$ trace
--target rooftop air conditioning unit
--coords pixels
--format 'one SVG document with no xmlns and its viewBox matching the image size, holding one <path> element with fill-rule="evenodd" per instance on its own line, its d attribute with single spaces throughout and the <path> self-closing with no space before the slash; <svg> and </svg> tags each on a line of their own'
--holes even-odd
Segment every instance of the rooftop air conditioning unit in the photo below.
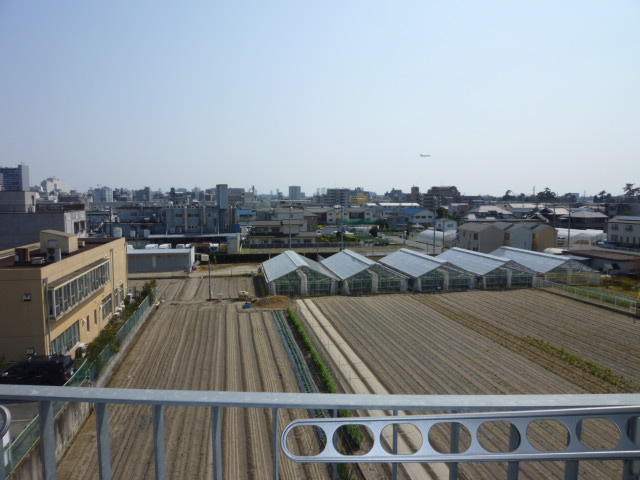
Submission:
<svg viewBox="0 0 640 480">
<path fill-rule="evenodd" d="M 57 262 L 61 260 L 62 259 L 61 255 L 62 251 L 61 248 L 47 248 L 47 252 L 46 257 L 47 262 Z"/>
</svg>

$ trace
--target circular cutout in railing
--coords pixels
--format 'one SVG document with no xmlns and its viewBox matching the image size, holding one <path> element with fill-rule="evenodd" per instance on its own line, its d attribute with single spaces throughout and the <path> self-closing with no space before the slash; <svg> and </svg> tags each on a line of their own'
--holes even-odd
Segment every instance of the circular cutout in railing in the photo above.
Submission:
<svg viewBox="0 0 640 480">
<path fill-rule="evenodd" d="M 429 443 L 434 450 L 442 454 L 447 454 L 464 453 L 469 449 L 471 442 L 471 436 L 467 427 L 460 423 L 456 422 L 442 422 L 434 425 L 429 429 L 428 438 Z M 457 445 L 452 445 L 452 439 L 458 437 Z"/>
<path fill-rule="evenodd" d="M 621 437 L 618 426 L 610 420 L 605 418 L 587 418 L 580 421 L 578 425 L 578 430 L 580 433 L 578 437 L 583 445 L 587 448 L 594 450 L 608 450 L 616 447 L 620 442 Z"/>
<path fill-rule="evenodd" d="M 406 455 L 411 455 L 415 453 L 422 447 L 423 439 L 421 432 L 414 424 L 389 424 L 382 430 L 380 439 L 383 449 L 391 454 Z M 394 450 L 394 428 L 397 428 L 397 454 Z"/>
<path fill-rule="evenodd" d="M 569 431 L 565 424 L 558 420 L 549 419 L 543 420 L 534 420 L 528 425 L 526 434 L 529 442 L 532 446 L 541 451 L 560 451 L 564 450 L 568 447 L 570 438 Z"/>
<path fill-rule="evenodd" d="M 358 456 L 365 455 L 372 449 L 372 441 L 373 435 L 370 429 L 364 425 L 346 424 L 339 427 L 335 432 L 333 438 L 333 445 L 337 451 L 344 455 L 353 456 Z"/>
<path fill-rule="evenodd" d="M 483 423 L 478 430 L 477 436 L 479 444 L 487 451 L 497 453 L 506 453 L 515 451 L 520 444 L 520 433 L 514 425 L 507 421 L 489 421 Z"/>
<path fill-rule="evenodd" d="M 326 446 L 326 435 L 320 427 L 311 425 L 297 426 L 290 430 L 286 438 L 286 445 L 293 454 L 297 456 L 317 456 L 323 451 Z"/>
</svg>

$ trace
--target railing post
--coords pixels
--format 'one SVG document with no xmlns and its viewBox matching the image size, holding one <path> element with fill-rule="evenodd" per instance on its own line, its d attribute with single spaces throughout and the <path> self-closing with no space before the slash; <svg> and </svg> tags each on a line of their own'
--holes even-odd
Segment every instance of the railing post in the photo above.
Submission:
<svg viewBox="0 0 640 480">
<path fill-rule="evenodd" d="M 512 424 L 510 425 L 509 440 L 509 450 L 512 451 L 516 450 L 520 444 L 520 435 L 518 429 Z M 508 480 L 518 480 L 519 476 L 519 462 L 508 462 L 508 466 L 507 477 Z"/>
<path fill-rule="evenodd" d="M 338 480 L 338 465 L 334 463 L 332 466 L 332 479 L 334 480 Z M 338 418 L 338 410 L 334 409 L 333 412 L 333 416 L 334 418 Z M 333 440 L 332 439 L 328 439 L 325 441 L 329 442 Z"/>
<path fill-rule="evenodd" d="M 393 430 L 393 453 L 396 454 L 398 453 L 398 439 L 399 427 L 397 423 L 394 423 Z M 397 480 L 398 476 L 398 463 L 392 463 L 392 480 Z M 393 410 L 393 415 L 396 416 L 398 415 L 398 410 Z"/>
<path fill-rule="evenodd" d="M 450 453 L 459 453 L 460 447 L 460 424 L 456 422 L 452 422 L 450 429 Z M 459 463 L 449 463 L 449 480 L 458 480 L 459 476 Z"/>
<path fill-rule="evenodd" d="M 154 405 L 153 408 L 154 436 L 154 453 L 155 462 L 156 480 L 166 480 L 166 451 L 165 438 L 164 405 Z"/>
<path fill-rule="evenodd" d="M 624 470 L 623 479 L 626 480 L 638 479 L 640 475 L 640 460 L 625 460 L 624 465 Z M 628 422 L 628 435 L 634 444 L 639 445 L 640 443 L 640 417 L 636 417 Z"/>
<path fill-rule="evenodd" d="M 213 447 L 214 469 L 214 480 L 223 480 L 222 447 L 222 436 L 221 431 L 222 431 L 220 407 L 212 407 L 212 441 Z"/>
<path fill-rule="evenodd" d="M 42 442 L 42 446 L 44 477 L 45 480 L 57 480 L 57 466 L 55 448 L 55 432 L 53 406 L 53 401 L 40 401 L 39 406 L 40 427 Z"/>
<path fill-rule="evenodd" d="M 565 471 L 564 480 L 577 480 L 579 473 L 579 461 L 565 461 Z M 576 430 L 575 432 L 578 440 L 582 441 L 582 421 L 579 421 L 576 426 Z"/>
<path fill-rule="evenodd" d="M 112 480 L 112 475 L 110 441 L 109 424 L 108 405 L 105 403 L 96 403 L 96 423 L 98 446 L 98 456 L 100 479 L 103 480 Z"/>
<path fill-rule="evenodd" d="M 279 480 L 279 439 L 278 416 L 278 408 L 273 408 L 272 411 L 273 435 L 272 439 L 273 445 L 273 480 Z"/>
</svg>

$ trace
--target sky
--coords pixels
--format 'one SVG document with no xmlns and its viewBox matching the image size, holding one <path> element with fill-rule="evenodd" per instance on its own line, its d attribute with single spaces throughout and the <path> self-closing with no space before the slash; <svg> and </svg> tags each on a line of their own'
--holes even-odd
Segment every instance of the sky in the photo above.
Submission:
<svg viewBox="0 0 640 480">
<path fill-rule="evenodd" d="M 548 188 L 561 195 L 570 191 L 592 195 L 604 190 L 619 195 L 626 183 L 640 184 L 640 0 L 493 1 L 443 0 L 325 0 L 219 1 L 113 0 L 108 2 L 0 0 L 0 167 L 28 164 L 33 186 L 51 175 L 81 191 L 100 185 L 131 189 L 208 188 L 222 183 L 266 193 L 298 184 L 309 195 L 318 188 L 357 187 L 382 193 L 393 188 L 409 191 L 412 186 L 455 185 L 466 195 L 532 192 Z"/>
</svg>

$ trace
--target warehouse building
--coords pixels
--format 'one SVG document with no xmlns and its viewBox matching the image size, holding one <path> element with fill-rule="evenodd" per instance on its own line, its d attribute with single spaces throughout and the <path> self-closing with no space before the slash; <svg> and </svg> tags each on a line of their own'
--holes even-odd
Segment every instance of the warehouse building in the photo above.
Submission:
<svg viewBox="0 0 640 480">
<path fill-rule="evenodd" d="M 474 288 L 475 275 L 458 268 L 445 261 L 416 251 L 403 248 L 381 259 L 380 263 L 401 273 L 409 278 L 409 288 L 416 292 L 453 291 Z"/>
<path fill-rule="evenodd" d="M 340 279 L 341 292 L 346 295 L 361 295 L 381 293 L 400 293 L 406 291 L 408 277 L 351 250 L 344 250 L 322 261 L 321 264 L 327 268 Z"/>
<path fill-rule="evenodd" d="M 570 257 L 562 255 L 555 255 L 510 247 L 501 247 L 490 254 L 491 255 L 511 260 L 535 272 L 536 277 L 559 283 L 573 285 L 599 285 L 601 276 L 599 272 Z"/>
<path fill-rule="evenodd" d="M 533 285 L 535 276 L 533 271 L 515 262 L 505 258 L 459 248 L 454 248 L 440 254 L 436 258 L 447 261 L 456 267 L 472 273 L 476 276 L 476 287 L 486 289 L 498 289 L 532 287 Z"/>
<path fill-rule="evenodd" d="M 338 293 L 339 278 L 321 264 L 289 250 L 263 263 L 262 268 L 267 286 L 270 295 L 303 296 L 309 296 L 332 295 Z"/>
<path fill-rule="evenodd" d="M 191 246 L 189 247 L 183 246 L 179 248 L 171 248 L 170 244 L 159 245 L 157 244 L 149 244 L 143 249 L 134 249 L 130 244 L 127 249 L 128 267 L 129 273 L 154 272 L 160 272 L 191 271 L 195 263 L 195 247 Z"/>
</svg>

